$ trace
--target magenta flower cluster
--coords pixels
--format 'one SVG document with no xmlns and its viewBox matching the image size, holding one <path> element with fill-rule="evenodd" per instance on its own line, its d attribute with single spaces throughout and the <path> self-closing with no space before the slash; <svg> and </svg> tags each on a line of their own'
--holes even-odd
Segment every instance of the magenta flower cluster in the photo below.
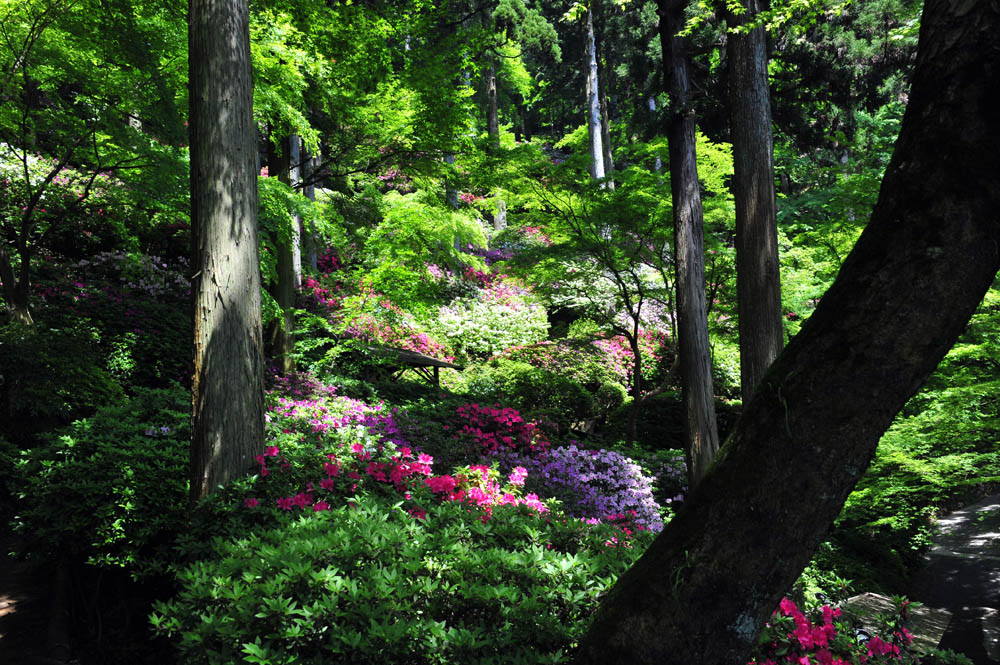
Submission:
<svg viewBox="0 0 1000 665">
<path fill-rule="evenodd" d="M 913 636 L 904 625 L 897 625 L 888 641 L 876 635 L 864 642 L 859 642 L 849 635 L 850 628 L 838 621 L 842 614 L 841 609 L 823 605 L 811 619 L 791 599 L 783 598 L 765 629 L 759 649 L 762 653 L 748 665 L 779 665 L 783 663 L 798 665 L 852 665 L 858 663 L 884 663 L 901 662 L 904 650 L 912 643 Z M 903 601 L 901 619 L 905 621 L 907 601 Z"/>
<path fill-rule="evenodd" d="M 602 351 L 608 364 L 624 386 L 631 387 L 634 381 L 635 356 L 627 339 L 621 335 L 594 340 L 593 345 Z M 638 337 L 640 351 L 642 375 L 645 379 L 653 376 L 657 367 L 668 352 L 667 344 L 668 340 L 666 333 L 656 330 L 640 330 Z"/>
<path fill-rule="evenodd" d="M 273 378 L 273 385 L 288 393 L 278 396 L 272 393 L 273 404 L 266 415 L 272 438 L 285 437 L 308 450 L 311 442 L 316 451 L 315 457 L 308 455 L 308 468 L 293 468 L 293 464 L 276 445 L 270 445 L 257 458 L 259 478 L 272 480 L 275 475 L 289 477 L 317 474 L 302 490 L 274 497 L 274 505 L 283 510 L 327 510 L 341 497 L 353 496 L 365 483 L 388 487 L 403 498 L 407 510 L 416 517 L 423 518 L 429 501 L 458 501 L 482 512 L 483 519 L 489 519 L 497 506 L 525 506 L 540 514 L 548 510 L 536 494 L 520 495 L 528 471 L 522 467 L 512 472 L 505 483 L 501 483 L 496 471 L 483 466 L 460 469 L 453 475 L 434 475 L 433 458 L 426 453 L 414 451 L 402 438 L 396 419 L 399 409 L 387 409 L 381 404 L 369 405 L 361 401 L 336 395 L 336 388 L 322 383 L 310 376 L 300 375 Z M 251 509 L 262 504 L 261 497 L 253 496 L 244 498 L 244 504 Z"/>
<path fill-rule="evenodd" d="M 477 403 L 467 403 L 458 407 L 452 422 L 455 428 L 454 438 L 464 437 L 471 441 L 475 450 L 483 454 L 495 454 L 501 451 L 521 453 L 534 457 L 543 457 L 551 444 L 536 422 L 525 420 L 518 410 L 508 407 L 502 407 L 498 404 L 491 405 L 481 405 Z"/>
</svg>

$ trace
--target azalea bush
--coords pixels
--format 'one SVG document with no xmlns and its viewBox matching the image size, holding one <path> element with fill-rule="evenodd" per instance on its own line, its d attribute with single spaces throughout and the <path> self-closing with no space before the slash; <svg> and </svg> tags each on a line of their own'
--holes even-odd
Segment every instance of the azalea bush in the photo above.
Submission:
<svg viewBox="0 0 1000 665">
<path fill-rule="evenodd" d="M 588 450 L 572 444 L 552 448 L 542 457 L 500 451 L 497 455 L 503 469 L 514 465 L 523 466 L 527 471 L 526 486 L 542 495 L 559 498 L 565 511 L 574 516 L 592 520 L 603 520 L 622 515 L 632 515 L 637 525 L 658 532 L 663 526 L 660 507 L 654 497 L 653 480 L 644 473 L 640 465 L 618 452 L 607 450 Z"/>
<path fill-rule="evenodd" d="M 537 422 L 525 419 L 519 411 L 510 407 L 502 407 L 498 404 L 488 405 L 481 405 L 477 403 L 466 403 L 456 409 L 452 422 L 453 438 L 468 442 L 468 448 L 472 455 L 490 455 L 503 451 L 507 451 L 524 454 L 530 457 L 544 456 L 551 444 Z"/>
<path fill-rule="evenodd" d="M 777 665 L 785 663 L 800 665 L 839 665 L 908 663 L 930 665 L 949 663 L 972 663 L 967 658 L 953 652 L 934 650 L 925 657 L 917 654 L 911 648 L 913 637 L 907 627 L 910 602 L 900 597 L 895 598 L 895 610 L 879 616 L 865 618 L 863 625 L 861 619 L 830 605 L 823 605 L 804 612 L 793 600 L 783 598 L 762 632 L 755 655 L 748 665 Z"/>
<path fill-rule="evenodd" d="M 185 517 L 187 469 L 190 443 L 189 394 L 176 386 L 170 389 L 137 389 L 134 396 L 103 407 L 93 415 L 46 437 L 41 445 L 21 452 L 15 461 L 14 489 L 18 499 L 14 527 L 31 555 L 50 562 L 61 558 L 102 568 L 120 568 L 137 577 L 163 572 L 170 557 L 169 548 Z M 52 506 L 59 506 L 58 518 L 53 519 Z"/>
<path fill-rule="evenodd" d="M 632 563 L 650 539 L 637 533 L 634 547 L 609 547 L 606 543 L 619 532 L 611 525 L 590 526 L 553 521 L 546 524 L 524 507 L 498 507 L 487 522 L 454 501 L 430 505 L 421 520 L 397 505 L 363 495 L 334 509 L 279 515 L 277 527 L 214 540 L 210 554 L 177 571 L 178 594 L 173 600 L 158 605 L 150 620 L 156 632 L 173 638 L 183 662 L 228 665 L 235 663 L 345 662 L 378 664 L 407 663 L 569 663 L 572 648 L 583 633 L 601 595 Z"/>
<path fill-rule="evenodd" d="M 547 418 L 568 428 L 572 423 L 591 417 L 595 401 L 580 384 L 556 372 L 524 363 L 501 360 L 495 360 L 467 381 L 466 390 L 485 400 L 503 400 L 522 411 Z"/>
<path fill-rule="evenodd" d="M 469 357 L 489 357 L 511 347 L 533 343 L 545 338 L 549 329 L 545 308 L 525 289 L 516 285 L 508 279 L 480 290 L 475 297 L 457 299 L 438 310 L 436 320 L 430 323 L 446 338 L 459 354 Z"/>
<path fill-rule="evenodd" d="M 652 536 L 630 513 L 588 522 L 559 511 L 557 503 L 543 501 L 528 485 L 531 469 L 469 462 L 450 469 L 436 469 L 433 456 L 410 446 L 405 412 L 339 395 L 339 388 L 302 375 L 275 380 L 267 415 L 268 443 L 256 458 L 256 475 L 236 482 L 200 504 L 179 543 L 178 596 L 158 605 L 151 619 L 155 632 L 173 639 L 184 663 L 276 663 L 348 660 L 359 663 L 566 663 L 600 596 L 648 545 Z M 471 456 L 476 458 L 493 446 L 544 456 L 548 443 L 533 423 L 525 422 L 515 410 L 467 404 L 453 414 L 476 443 Z M 485 432 L 470 425 L 476 421 L 488 426 Z"/>
<path fill-rule="evenodd" d="M 74 326 L 66 328 L 49 328 L 39 324 L 28 326 L 12 323 L 0 326 L 0 417 L 4 424 L 4 433 L 15 441 L 28 440 L 36 433 L 67 425 L 75 419 L 91 416 L 101 405 L 118 402 L 125 394 L 121 384 L 107 366 L 105 354 L 98 343 L 100 331 L 79 321 Z"/>
<path fill-rule="evenodd" d="M 606 360 L 604 352 L 591 343 L 591 339 L 564 338 L 557 340 L 543 340 L 533 344 L 514 347 L 504 350 L 494 361 L 507 360 L 527 363 L 535 367 L 553 372 L 582 385 L 589 391 L 594 392 L 602 385 L 609 383 L 621 383 L 622 377 Z"/>
</svg>

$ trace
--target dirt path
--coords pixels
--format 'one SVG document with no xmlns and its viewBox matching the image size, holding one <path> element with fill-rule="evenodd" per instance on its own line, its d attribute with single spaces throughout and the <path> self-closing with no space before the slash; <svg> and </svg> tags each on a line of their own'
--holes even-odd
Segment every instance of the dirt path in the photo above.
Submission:
<svg viewBox="0 0 1000 665">
<path fill-rule="evenodd" d="M 26 563 L 11 559 L 8 554 L 13 541 L 9 535 L 1 535 L 0 540 L 0 604 L 0 663 L 15 665 L 49 665 L 60 662 L 49 658 L 47 653 L 48 631 L 48 615 L 50 607 L 50 586 L 43 575 L 33 575 Z"/>
<path fill-rule="evenodd" d="M 910 596 L 930 607 L 946 609 L 954 614 L 939 646 L 964 653 L 978 665 L 992 665 L 1000 662 L 1000 495 L 994 495 L 939 520 L 936 544 L 927 554 L 925 567 L 915 580 Z"/>
</svg>

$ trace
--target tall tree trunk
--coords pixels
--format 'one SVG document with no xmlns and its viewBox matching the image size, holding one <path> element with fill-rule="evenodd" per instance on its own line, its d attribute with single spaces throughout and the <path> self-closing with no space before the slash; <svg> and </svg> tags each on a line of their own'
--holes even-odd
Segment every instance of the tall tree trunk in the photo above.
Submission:
<svg viewBox="0 0 1000 665">
<path fill-rule="evenodd" d="M 590 141 L 591 175 L 594 179 L 600 180 L 605 177 L 604 160 L 604 154 L 602 142 L 602 125 L 598 79 L 598 70 L 593 22 L 593 7 L 587 12 L 587 39 L 586 46 L 587 68 L 587 85 L 586 83 L 588 133 Z"/>
<path fill-rule="evenodd" d="M 730 32 L 728 39 L 730 78 L 731 122 L 734 163 L 733 185 L 736 211 L 737 296 L 741 368 L 741 392 L 744 403 L 748 402 L 766 370 L 781 351 L 783 340 L 774 176 L 771 112 L 768 83 L 766 34 L 763 27 Z M 755 19 L 766 6 L 766 0 L 742 0 L 743 14 L 727 16 L 730 29 L 737 28 Z"/>
<path fill-rule="evenodd" d="M 304 196 L 311 201 L 315 202 L 316 198 L 315 192 L 314 175 L 316 171 L 317 158 L 304 148 L 303 153 L 303 161 L 302 178 L 306 184 L 303 190 Z M 313 275 L 318 272 L 318 240 L 313 221 L 310 218 L 306 238 L 306 249 L 307 261 Z"/>
<path fill-rule="evenodd" d="M 686 419 L 685 425 L 689 486 L 693 487 L 699 483 L 714 458 L 719 446 L 713 388 L 705 295 L 703 235 L 703 215 L 696 161 L 694 116 L 688 102 L 688 60 L 683 41 L 676 33 L 683 28 L 686 0 L 657 0 L 660 22 L 660 34 L 667 91 L 670 99 L 667 120 L 667 131 L 673 208 L 678 330 L 678 348 L 683 399 Z"/>
<path fill-rule="evenodd" d="M 603 78 L 599 78 L 599 93 L 601 116 L 602 155 L 605 174 L 608 175 L 612 173 L 615 167 L 613 158 L 608 109 L 608 103 L 604 80 Z M 614 189 L 614 181 L 609 179 L 608 186 L 610 189 Z"/>
<path fill-rule="evenodd" d="M 193 288 L 194 348 L 193 413 L 191 459 L 191 501 L 195 501 L 248 472 L 263 448 L 264 422 L 263 366 L 259 253 L 257 229 L 257 196 L 251 92 L 248 9 L 246 0 L 189 0 L 189 66 L 191 174 L 191 205 L 194 278 Z"/>
<path fill-rule="evenodd" d="M 660 665 L 745 664 L 768 616 L 804 568 L 870 462 L 882 433 L 956 340 L 1000 269 L 1000 163 L 996 158 L 1000 129 L 995 117 L 1000 87 L 1000 7 L 995 3 L 927 0 L 922 17 L 918 55 L 908 107 L 872 218 L 816 310 L 768 371 L 712 468 L 678 514 L 603 601 L 577 655 L 576 663 L 656 663 Z"/>
<path fill-rule="evenodd" d="M 487 132 L 490 139 L 490 145 L 494 147 L 499 147 L 499 124 L 498 101 L 497 79 L 495 61 L 490 55 L 486 73 L 487 111 Z"/>
<path fill-rule="evenodd" d="M 459 206 L 458 192 L 455 186 L 453 173 L 450 169 L 446 176 L 445 188 L 446 200 L 449 206 L 457 210 Z M 444 158 L 446 164 L 450 166 L 454 165 L 455 157 L 453 153 L 447 153 Z"/>
<path fill-rule="evenodd" d="M 12 264 L 6 247 L 0 245 L 0 282 L 6 307 L 8 319 L 25 325 L 33 325 L 33 319 L 30 312 L 27 296 L 28 288 L 21 288 L 21 282 L 16 279 Z M 28 272 L 25 265 L 21 267 L 22 278 L 26 276 Z"/>
<path fill-rule="evenodd" d="M 277 248 L 276 264 L 277 280 L 274 293 L 275 299 L 282 312 L 281 324 L 276 328 L 274 339 L 279 371 L 284 375 L 294 371 L 294 362 L 292 358 L 294 347 L 294 314 L 295 292 L 301 285 L 301 235 L 300 230 L 301 218 L 297 215 L 293 215 L 288 237 L 280 239 Z M 279 180 L 293 188 L 297 187 L 300 181 L 300 139 L 296 134 L 283 140 L 283 154 L 281 159 L 277 161 L 275 174 Z"/>
</svg>

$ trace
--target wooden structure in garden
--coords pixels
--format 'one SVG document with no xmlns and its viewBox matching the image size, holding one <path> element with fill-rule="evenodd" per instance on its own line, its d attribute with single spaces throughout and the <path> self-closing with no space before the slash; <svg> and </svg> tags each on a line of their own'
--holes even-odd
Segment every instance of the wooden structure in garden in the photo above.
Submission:
<svg viewBox="0 0 1000 665">
<path fill-rule="evenodd" d="M 398 380 L 406 370 L 411 369 L 430 384 L 439 387 L 439 368 L 451 368 L 463 371 L 463 366 L 436 358 L 414 351 L 389 347 L 381 347 L 367 346 L 366 349 L 374 354 L 381 355 L 395 361 L 402 366 L 392 374 L 393 378 Z"/>
</svg>

